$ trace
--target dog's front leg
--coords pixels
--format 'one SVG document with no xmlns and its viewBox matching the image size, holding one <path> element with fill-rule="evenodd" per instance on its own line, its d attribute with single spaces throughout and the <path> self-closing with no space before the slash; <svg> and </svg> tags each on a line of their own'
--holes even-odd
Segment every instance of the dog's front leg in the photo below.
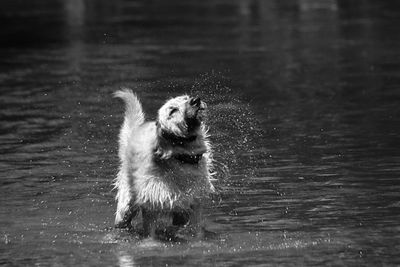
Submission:
<svg viewBox="0 0 400 267">
<path fill-rule="evenodd" d="M 204 234 L 204 226 L 203 213 L 203 209 L 201 204 L 200 201 L 194 201 L 196 202 L 191 205 L 192 211 L 190 218 L 190 227 L 194 237 L 201 238 L 203 238 Z"/>
<path fill-rule="evenodd" d="M 144 232 L 144 236 L 148 236 L 152 238 L 155 238 L 155 233 L 157 220 L 157 216 L 155 212 L 147 209 L 146 208 L 142 208 L 143 228 Z"/>
<path fill-rule="evenodd" d="M 118 201 L 118 203 L 115 221 L 115 227 L 118 228 L 126 228 L 131 227 L 131 222 L 133 218 L 137 215 L 138 211 L 138 209 L 134 203 L 134 202 L 131 198 L 128 203 L 128 204 Z"/>
</svg>

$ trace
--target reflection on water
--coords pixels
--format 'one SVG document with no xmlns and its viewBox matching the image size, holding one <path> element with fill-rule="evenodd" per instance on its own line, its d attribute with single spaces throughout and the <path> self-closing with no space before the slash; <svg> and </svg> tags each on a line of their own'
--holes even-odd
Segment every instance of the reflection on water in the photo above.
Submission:
<svg viewBox="0 0 400 267">
<path fill-rule="evenodd" d="M 117 265 L 121 266 L 198 265 L 237 266 L 269 263 L 273 265 L 399 265 L 400 179 L 400 130 L 399 51 L 400 38 L 398 20 L 400 13 L 399 4 L 394 1 L 378 3 L 371 1 L 354 2 L 334 0 L 249 1 L 88 1 L 84 0 L 23 2 L 6 0 L 0 12 L 2 27 L 0 44 L 0 265 Z M 155 117 L 158 107 L 169 97 L 188 92 L 199 95 L 206 100 L 210 108 L 209 124 L 217 163 L 219 193 L 206 211 L 207 227 L 215 236 L 196 242 L 163 242 L 140 239 L 136 234 L 112 229 L 115 206 L 111 183 L 117 171 L 117 133 L 122 120 L 122 107 L 110 95 L 121 86 L 130 86 L 140 95 L 150 119 Z"/>
</svg>

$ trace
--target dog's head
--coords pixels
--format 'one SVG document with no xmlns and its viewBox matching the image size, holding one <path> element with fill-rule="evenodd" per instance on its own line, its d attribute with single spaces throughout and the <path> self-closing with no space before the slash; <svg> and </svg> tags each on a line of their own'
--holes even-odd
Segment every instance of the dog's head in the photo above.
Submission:
<svg viewBox="0 0 400 267">
<path fill-rule="evenodd" d="M 159 109 L 158 116 L 158 124 L 161 132 L 168 135 L 173 136 L 180 138 L 189 138 L 193 136 L 196 136 L 199 129 L 204 118 L 206 109 L 206 104 L 197 97 L 190 97 L 186 95 L 173 98 L 169 100 Z"/>
</svg>

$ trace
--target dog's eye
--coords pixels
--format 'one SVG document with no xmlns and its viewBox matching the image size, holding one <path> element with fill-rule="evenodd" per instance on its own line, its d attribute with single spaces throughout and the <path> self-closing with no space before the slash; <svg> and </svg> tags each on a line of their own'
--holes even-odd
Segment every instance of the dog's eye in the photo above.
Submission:
<svg viewBox="0 0 400 267">
<path fill-rule="evenodd" d="M 171 107 L 173 108 L 170 109 L 169 116 L 170 116 L 177 111 L 178 111 L 178 108 Z"/>
</svg>

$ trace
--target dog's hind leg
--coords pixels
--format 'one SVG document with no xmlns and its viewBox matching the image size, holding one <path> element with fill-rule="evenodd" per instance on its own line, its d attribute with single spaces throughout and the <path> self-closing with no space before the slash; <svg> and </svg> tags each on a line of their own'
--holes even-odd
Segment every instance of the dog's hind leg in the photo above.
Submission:
<svg viewBox="0 0 400 267">
<path fill-rule="evenodd" d="M 186 225 L 189 221 L 190 214 L 188 213 L 190 212 L 180 211 L 178 212 L 173 212 L 172 215 L 172 225 L 178 226 L 182 226 Z"/>
</svg>

